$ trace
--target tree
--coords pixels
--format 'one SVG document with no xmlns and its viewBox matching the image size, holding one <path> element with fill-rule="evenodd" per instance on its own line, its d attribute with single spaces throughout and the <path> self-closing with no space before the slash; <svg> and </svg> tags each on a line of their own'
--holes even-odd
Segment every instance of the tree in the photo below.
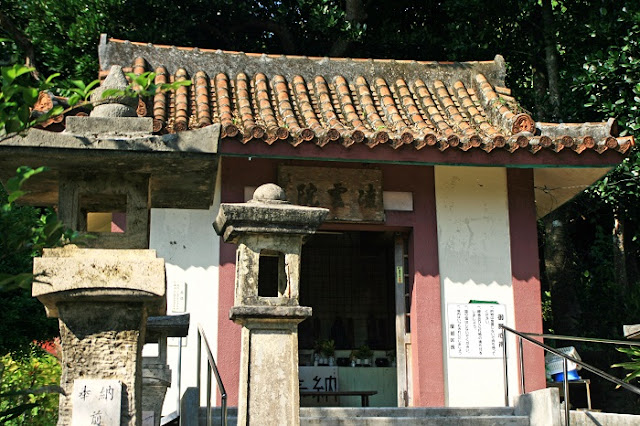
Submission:
<svg viewBox="0 0 640 426">
<path fill-rule="evenodd" d="M 35 169 L 20 167 L 16 176 L 8 180 L 5 185 L 0 187 L 0 290 L 3 300 L 3 319 L 0 323 L 0 354 L 11 352 L 19 355 L 29 353 L 32 342 L 48 340 L 57 335 L 57 321 L 45 318 L 41 303 L 30 296 L 32 277 L 32 258 L 41 254 L 43 248 L 59 246 L 66 242 L 78 239 L 78 233 L 65 229 L 52 209 L 38 209 L 28 206 L 20 206 L 15 203 L 23 193 L 22 185 L 31 176 L 43 172 L 43 168 Z"/>
</svg>

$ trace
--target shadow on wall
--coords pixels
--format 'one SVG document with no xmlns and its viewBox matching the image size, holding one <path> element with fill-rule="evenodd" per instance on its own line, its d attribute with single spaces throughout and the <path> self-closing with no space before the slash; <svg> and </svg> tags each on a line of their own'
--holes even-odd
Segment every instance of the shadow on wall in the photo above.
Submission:
<svg viewBox="0 0 640 426">
<path fill-rule="evenodd" d="M 174 265 L 186 271 L 191 268 L 201 268 L 206 269 L 217 265 L 219 254 L 219 241 L 212 225 L 218 210 L 217 206 L 206 210 L 164 209 L 151 209 L 151 226 L 150 247 L 157 250 L 159 257 L 163 257 L 168 265 Z"/>
</svg>

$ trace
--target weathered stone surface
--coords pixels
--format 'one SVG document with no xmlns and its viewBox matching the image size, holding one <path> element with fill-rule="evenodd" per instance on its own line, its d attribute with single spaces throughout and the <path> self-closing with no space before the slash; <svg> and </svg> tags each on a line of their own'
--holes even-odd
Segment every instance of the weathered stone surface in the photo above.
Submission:
<svg viewBox="0 0 640 426">
<path fill-rule="evenodd" d="M 269 184 L 264 184 L 257 188 L 254 192 L 253 198 L 248 202 L 251 203 L 284 204 L 282 203 L 290 204 L 290 202 L 288 201 L 284 190 L 276 184 L 268 183 Z"/>
<path fill-rule="evenodd" d="M 43 257 L 34 259 L 34 274 L 36 278 L 32 290 L 32 295 L 40 300 L 45 306 L 49 317 L 58 317 L 58 303 L 62 301 L 75 300 L 109 301 L 124 300 L 145 302 L 150 303 L 151 312 L 164 313 L 165 279 L 164 260 L 155 257 L 155 250 L 108 250 L 80 249 L 71 245 L 57 249 L 45 249 Z"/>
<path fill-rule="evenodd" d="M 48 315 L 59 318 L 61 341 L 63 351 L 61 385 L 66 394 L 60 396 L 58 425 L 71 425 L 73 384 L 76 379 L 114 379 L 122 382 L 122 400 L 120 425 L 139 426 L 142 413 L 142 368 L 141 355 L 148 312 L 159 314 L 165 312 L 165 279 L 164 260 L 156 258 L 154 250 L 109 250 L 81 249 L 72 245 L 61 248 L 44 250 L 43 257 L 35 259 L 34 266 L 35 281 L 31 292 L 46 306 Z"/>
<path fill-rule="evenodd" d="M 312 308 L 304 306 L 235 306 L 230 309 L 230 319 L 241 324 L 252 323 L 259 319 L 264 320 L 272 319 L 275 320 L 304 320 L 312 315 Z"/>
<path fill-rule="evenodd" d="M 72 397 L 73 411 L 72 425 L 83 425 L 120 426 L 121 422 L 122 388 L 122 384 L 119 380 L 107 379 L 93 380 L 95 379 L 75 379 L 73 385 Z"/>
<path fill-rule="evenodd" d="M 150 316 L 147 320 L 147 325 L 146 342 L 149 343 L 156 342 L 160 339 L 168 337 L 187 337 L 190 321 L 190 313 L 177 315 Z"/>
<path fill-rule="evenodd" d="M 273 188 L 278 186 L 271 184 L 266 184 L 256 189 L 252 202 L 232 204 L 228 203 L 222 204 L 214 224 L 216 232 L 229 242 L 235 242 L 238 235 L 247 233 L 260 234 L 293 234 L 306 235 L 314 233 L 327 216 L 329 209 L 310 207 L 303 207 L 284 202 L 282 188 L 278 191 Z"/>
<path fill-rule="evenodd" d="M 640 416 L 636 415 L 611 413 L 588 411 L 583 411 L 571 410 L 570 415 L 570 424 L 573 426 L 635 426 L 640 424 Z"/>
<path fill-rule="evenodd" d="M 242 337 L 243 349 L 241 360 L 239 399 L 238 424 L 271 426 L 275 424 L 282 425 L 299 425 L 299 411 L 297 325 L 302 320 L 289 320 L 281 319 L 276 321 L 250 320 L 246 319 L 243 323 Z M 246 410 L 241 408 L 246 400 Z"/>
<path fill-rule="evenodd" d="M 180 401 L 180 426 L 199 426 L 199 411 L 200 407 L 199 398 L 199 389 L 195 387 L 188 387 L 184 392 Z"/>
<path fill-rule="evenodd" d="M 105 79 L 99 87 L 95 89 L 90 98 L 95 107 L 90 116 L 101 117 L 136 117 L 135 108 L 138 102 L 137 97 L 123 96 L 113 96 L 103 97 L 105 91 L 110 89 L 123 90 L 129 85 L 124 74 L 121 66 L 117 65 L 112 65 L 109 73 Z M 126 107 L 117 112 L 113 109 L 105 108 L 97 108 L 103 106 L 115 105 Z M 128 115 L 110 115 L 116 113 Z"/>
<path fill-rule="evenodd" d="M 144 327 L 145 315 L 143 303 L 86 302 L 82 303 L 64 302 L 58 305 L 62 349 L 62 373 L 60 385 L 67 395 L 60 395 L 58 426 L 65 426 L 71 424 L 73 406 L 72 401 L 74 380 L 80 378 L 103 379 L 117 379 L 123 383 L 122 390 L 121 425 L 136 426 L 136 413 L 141 413 L 141 365 L 139 358 L 143 343 L 140 334 Z"/>
<path fill-rule="evenodd" d="M 112 150 L 149 152 L 186 152 L 212 154 L 217 153 L 220 130 L 220 125 L 213 125 L 190 131 L 163 135 L 148 135 L 144 136 L 136 135 L 129 137 L 114 137 L 112 133 L 102 136 L 96 132 L 91 132 L 87 135 L 73 135 L 65 132 L 59 133 L 36 129 L 31 129 L 24 135 L 18 135 L 2 141 L 1 147 L 3 151 L 8 147 L 26 147 L 59 148 L 85 150 Z M 78 121 L 84 117 L 77 117 Z M 68 155 L 73 159 L 73 154 Z"/>
<path fill-rule="evenodd" d="M 50 170 L 46 173 L 41 173 L 29 179 L 24 188 L 29 192 L 20 201 L 38 206 L 58 204 L 59 176 L 70 175 L 118 176 L 116 177 L 141 175 L 148 178 L 151 208 L 209 208 L 213 200 L 218 159 L 217 155 L 220 132 L 220 125 L 212 125 L 200 129 L 165 135 L 101 135 L 95 134 L 75 135 L 32 129 L 24 135 L 18 135 L 0 142 L 0 179 L 4 180 L 13 176 L 17 168 L 26 164 L 34 167 L 47 166 Z"/>
<path fill-rule="evenodd" d="M 562 423 L 560 406 L 559 393 L 557 388 L 547 388 L 516 396 L 515 401 L 515 415 L 520 416 L 528 416 L 530 421 L 530 426 L 560 426 Z"/>
<path fill-rule="evenodd" d="M 301 249 L 303 241 L 303 237 L 299 235 L 284 234 L 279 236 L 272 234 L 260 234 L 249 233 L 238 235 L 238 260 L 236 266 L 235 291 L 235 305 L 264 305 L 271 306 L 290 305 L 297 306 L 299 298 L 299 282 Z M 258 283 L 260 259 L 262 252 L 278 253 L 279 260 L 278 289 L 277 297 L 269 297 L 259 296 L 259 290 L 260 284 Z"/>
<path fill-rule="evenodd" d="M 230 312 L 230 319 L 243 326 L 238 416 L 238 425 L 299 425 L 298 356 L 297 325 L 312 314 L 312 308 L 299 306 L 300 255 L 304 237 L 314 232 L 327 215 L 328 209 L 294 206 L 287 201 L 283 190 L 275 184 L 266 184 L 256 189 L 252 200 L 245 204 L 222 204 L 214 225 L 216 230 L 225 240 L 238 243 L 234 305 Z M 277 295 L 266 297 L 260 294 L 259 272 L 261 256 L 277 257 Z"/>
<path fill-rule="evenodd" d="M 65 174 L 60 176 L 59 181 L 60 185 L 58 206 L 59 218 L 69 228 L 83 232 L 87 231 L 88 213 L 95 212 L 124 212 L 126 219 L 126 232 L 119 233 L 103 232 L 90 234 L 94 237 L 85 241 L 85 246 L 90 247 L 114 249 L 143 249 L 148 248 L 149 228 L 149 176 L 135 174 L 123 176 L 111 174 L 107 175 L 87 174 Z"/>
<path fill-rule="evenodd" d="M 89 117 L 70 116 L 65 119 L 67 133 L 78 135 L 131 135 L 133 136 L 143 134 L 150 135 L 153 131 L 153 119 L 150 117 L 108 117 L 97 117 L 93 116 Z M 119 105 L 110 105 L 114 107 Z"/>
<path fill-rule="evenodd" d="M 117 103 L 109 104 L 105 103 L 100 105 L 95 106 L 90 115 L 91 117 L 96 118 L 100 117 L 111 118 L 132 118 L 137 116 L 135 109 L 129 106 Z"/>
</svg>

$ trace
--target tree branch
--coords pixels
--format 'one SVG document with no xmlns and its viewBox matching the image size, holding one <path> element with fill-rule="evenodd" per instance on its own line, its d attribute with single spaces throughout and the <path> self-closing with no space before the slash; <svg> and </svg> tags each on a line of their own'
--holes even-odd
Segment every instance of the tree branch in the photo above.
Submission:
<svg viewBox="0 0 640 426">
<path fill-rule="evenodd" d="M 13 40 L 24 53 L 25 57 L 25 66 L 35 69 L 30 73 L 36 80 L 40 80 L 40 76 L 36 68 L 35 57 L 35 51 L 33 45 L 27 36 L 15 26 L 11 18 L 0 11 L 0 28 L 12 38 Z"/>
</svg>

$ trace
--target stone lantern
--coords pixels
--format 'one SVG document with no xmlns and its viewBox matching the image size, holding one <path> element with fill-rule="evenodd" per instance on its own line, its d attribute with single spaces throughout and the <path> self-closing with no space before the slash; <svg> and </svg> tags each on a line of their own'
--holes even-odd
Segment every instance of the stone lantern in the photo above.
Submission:
<svg viewBox="0 0 640 426">
<path fill-rule="evenodd" d="M 222 204 L 214 225 L 215 230 L 224 240 L 238 245 L 237 252 L 234 305 L 230 312 L 230 319 L 242 326 L 242 343 L 238 416 L 238 425 L 276 424 L 299 425 L 298 352 L 297 325 L 312 314 L 312 308 L 299 305 L 300 254 L 305 237 L 315 232 L 328 214 L 328 209 L 297 206 L 287 202 L 283 189 L 274 184 L 266 184 L 257 188 L 250 202 L 238 204 Z"/>
</svg>

